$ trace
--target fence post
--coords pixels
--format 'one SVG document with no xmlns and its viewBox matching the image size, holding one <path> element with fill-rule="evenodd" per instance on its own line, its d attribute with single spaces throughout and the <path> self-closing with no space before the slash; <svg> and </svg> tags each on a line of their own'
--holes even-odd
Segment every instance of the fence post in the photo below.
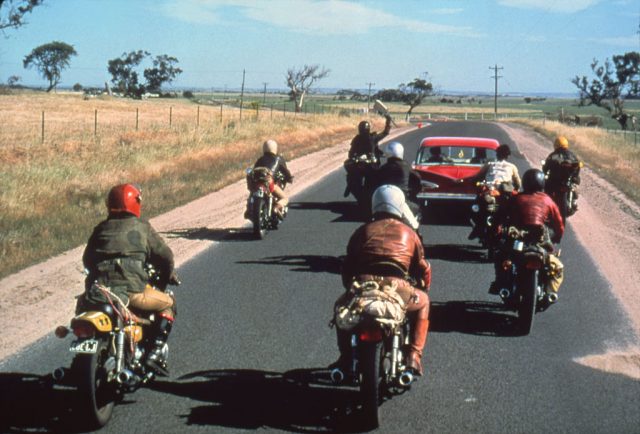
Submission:
<svg viewBox="0 0 640 434">
<path fill-rule="evenodd" d="M 139 125 L 139 108 L 136 108 L 136 122 L 135 127 L 136 131 L 138 131 Z"/>
<path fill-rule="evenodd" d="M 98 124 L 97 117 L 98 111 L 99 110 L 95 109 L 94 118 L 94 137 L 97 136 L 97 122 Z"/>
<path fill-rule="evenodd" d="M 286 117 L 286 102 L 283 102 L 283 117 Z"/>
<path fill-rule="evenodd" d="M 169 125 L 171 128 L 172 124 L 172 106 L 170 106 L 169 117 Z"/>
<path fill-rule="evenodd" d="M 220 121 L 222 124 L 223 120 L 223 105 L 221 102 L 220 109 Z"/>
<path fill-rule="evenodd" d="M 200 114 L 200 107 L 198 104 L 197 109 L 197 117 L 196 128 L 200 127 L 199 126 Z"/>
<path fill-rule="evenodd" d="M 41 143 L 44 143 L 45 137 L 45 112 L 43 109 L 42 113 L 41 130 Z"/>
</svg>

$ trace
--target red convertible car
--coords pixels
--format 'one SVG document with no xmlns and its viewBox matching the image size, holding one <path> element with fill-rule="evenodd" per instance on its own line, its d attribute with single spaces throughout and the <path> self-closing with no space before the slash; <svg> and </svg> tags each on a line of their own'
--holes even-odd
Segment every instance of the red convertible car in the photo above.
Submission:
<svg viewBox="0 0 640 434">
<path fill-rule="evenodd" d="M 428 202 L 443 200 L 466 201 L 473 201 L 476 197 L 476 187 L 471 183 L 459 184 L 457 180 L 475 175 L 487 161 L 495 160 L 496 156 L 495 150 L 500 145 L 497 140 L 489 138 L 463 137 L 427 137 L 421 141 L 413 167 L 420 174 L 422 181 L 422 190 L 417 196 L 426 206 Z"/>
</svg>

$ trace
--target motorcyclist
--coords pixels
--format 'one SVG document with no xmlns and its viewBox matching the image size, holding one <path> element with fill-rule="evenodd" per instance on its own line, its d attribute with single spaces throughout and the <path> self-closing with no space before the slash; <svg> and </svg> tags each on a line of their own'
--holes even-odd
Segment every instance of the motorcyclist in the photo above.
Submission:
<svg viewBox="0 0 640 434">
<path fill-rule="evenodd" d="M 268 139 L 263 144 L 263 154 L 255 163 L 253 167 L 255 169 L 261 167 L 269 169 L 272 178 L 270 184 L 271 191 L 276 199 L 276 203 L 274 207 L 274 212 L 282 218 L 286 212 L 286 208 L 289 201 L 288 195 L 284 191 L 284 186 L 288 183 L 293 183 L 293 177 L 287 166 L 285 158 L 278 154 L 278 143 L 272 139 Z M 248 200 L 244 217 L 250 219 L 249 209 L 249 200 Z M 248 184 L 251 182 L 248 178 Z"/>
<path fill-rule="evenodd" d="M 541 230 L 539 243 L 548 251 L 551 265 L 553 272 L 546 290 L 547 294 L 554 294 L 553 301 L 557 300 L 557 293 L 563 279 L 563 266 L 559 259 L 554 253 L 553 243 L 560 243 L 565 227 L 559 209 L 553 200 L 544 192 L 545 176 L 543 172 L 537 169 L 529 169 L 524 174 L 522 180 L 523 192 L 514 197 L 503 211 L 505 215 L 503 219 L 508 225 L 520 229 L 527 229 L 533 231 Z M 496 281 L 490 289 L 490 293 L 497 293 L 502 285 L 504 273 L 501 267 L 502 258 L 496 258 Z"/>
<path fill-rule="evenodd" d="M 574 153 L 569 150 L 569 142 L 565 136 L 558 136 L 554 142 L 554 151 L 548 155 L 542 167 L 542 171 L 546 174 L 545 192 L 548 194 L 558 190 L 563 183 L 569 178 L 574 185 L 580 185 L 580 170 L 583 164 Z M 578 194 L 577 189 L 574 189 L 574 203 L 570 204 L 573 209 L 577 209 L 577 202 Z"/>
<path fill-rule="evenodd" d="M 420 191 L 421 187 L 421 179 L 419 174 L 412 168 L 410 164 L 403 160 L 404 152 L 404 147 L 400 142 L 395 141 L 388 143 L 385 147 L 385 153 L 387 160 L 375 173 L 375 187 L 387 184 L 399 187 L 405 195 L 406 203 L 414 216 L 420 216 L 420 206 L 418 203 L 417 195 Z"/>
<path fill-rule="evenodd" d="M 358 134 L 352 139 L 348 153 L 348 161 L 352 161 L 364 156 L 377 161 L 383 154 L 378 145 L 380 141 L 390 133 L 392 119 L 388 112 L 385 116 L 386 120 L 384 130 L 378 133 L 371 131 L 371 125 L 369 121 L 363 120 L 358 125 Z M 359 194 L 363 184 L 363 179 L 366 175 L 357 167 L 353 166 L 344 166 L 347 170 L 347 185 L 343 196 L 346 197 L 351 193 Z"/>
<path fill-rule="evenodd" d="M 175 284 L 179 283 L 174 270 L 174 258 L 171 250 L 159 235 L 146 220 L 140 218 L 142 197 L 140 188 L 132 184 L 123 184 L 112 187 L 107 198 L 108 217 L 95 227 L 89 239 L 82 258 L 84 267 L 89 271 L 85 283 L 85 293 L 78 300 L 77 310 L 82 311 L 94 304 L 114 303 L 114 296 L 130 308 L 157 313 L 153 326 L 154 334 L 154 342 L 145 363 L 162 375 L 168 375 L 164 349 L 176 315 L 175 299 L 170 295 L 151 286 L 145 265 L 151 264 L 162 279 L 158 286 L 164 287 L 168 283 Z"/>
<path fill-rule="evenodd" d="M 347 254 L 343 264 L 342 275 L 343 286 L 348 290 L 354 280 L 360 281 L 397 282 L 398 293 L 407 304 L 407 312 L 411 326 L 410 346 L 406 362 L 407 367 L 420 376 L 423 372 L 421 358 L 427 335 L 429 320 L 429 298 L 427 294 L 431 280 L 431 268 L 424 256 L 424 250 L 418 235 L 402 221 L 402 211 L 405 201 L 404 194 L 397 186 L 385 185 L 377 188 L 372 197 L 373 220 L 358 228 L 350 238 L 347 248 Z M 338 345 L 341 357 L 331 367 L 347 367 L 350 359 L 349 333 L 338 329 Z M 348 292 L 340 296 L 336 304 L 342 303 Z M 416 285 L 409 284 L 408 277 L 415 279 Z"/>
<path fill-rule="evenodd" d="M 496 150 L 496 155 L 497 161 L 490 161 L 484 164 L 478 173 L 471 177 L 460 179 L 459 183 L 484 181 L 494 184 L 500 190 L 502 194 L 508 197 L 512 192 L 520 189 L 522 184 L 517 167 L 512 163 L 507 160 L 511 154 L 511 150 L 508 144 L 501 144 Z M 473 218 L 474 220 L 474 225 L 472 230 L 468 237 L 469 240 L 478 238 L 481 234 L 482 220 L 485 217 L 479 213 L 475 213 Z"/>
</svg>

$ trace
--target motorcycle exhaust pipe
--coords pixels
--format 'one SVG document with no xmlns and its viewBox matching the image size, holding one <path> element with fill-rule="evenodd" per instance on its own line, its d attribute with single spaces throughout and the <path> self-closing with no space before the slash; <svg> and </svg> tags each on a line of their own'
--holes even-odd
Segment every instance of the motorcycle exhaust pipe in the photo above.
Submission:
<svg viewBox="0 0 640 434">
<path fill-rule="evenodd" d="M 408 371 L 404 371 L 404 372 L 400 374 L 398 381 L 401 386 L 406 387 L 410 385 L 414 380 L 414 376 L 412 372 Z"/>
<path fill-rule="evenodd" d="M 330 373 L 330 377 L 331 379 L 334 384 L 339 384 L 343 382 L 345 378 L 345 374 L 338 368 L 334 368 Z"/>
<path fill-rule="evenodd" d="M 499 296 L 503 299 L 507 299 L 509 297 L 511 293 L 510 292 L 507 288 L 501 288 L 499 292 Z"/>
<path fill-rule="evenodd" d="M 65 369 L 62 367 L 58 367 L 60 368 L 56 368 L 52 373 L 52 377 L 56 382 L 62 381 L 65 376 Z"/>
<path fill-rule="evenodd" d="M 557 294 L 552 292 L 552 293 L 547 294 L 547 299 L 549 303 L 553 303 L 557 302 L 558 298 L 558 296 Z"/>
</svg>

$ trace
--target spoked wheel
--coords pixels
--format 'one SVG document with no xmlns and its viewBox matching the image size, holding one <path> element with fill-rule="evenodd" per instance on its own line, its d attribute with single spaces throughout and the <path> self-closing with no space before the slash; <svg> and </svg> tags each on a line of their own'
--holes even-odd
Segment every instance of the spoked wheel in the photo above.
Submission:
<svg viewBox="0 0 640 434">
<path fill-rule="evenodd" d="M 256 239 L 263 239 L 266 235 L 267 231 L 266 226 L 266 221 L 268 212 L 267 207 L 267 201 L 262 198 L 255 198 L 252 209 L 252 214 L 251 219 L 253 223 L 253 233 Z"/>
<path fill-rule="evenodd" d="M 518 276 L 519 282 L 518 292 L 520 295 L 520 302 L 518 308 L 518 323 L 520 332 L 524 335 L 528 335 L 532 329 L 536 307 L 537 293 L 538 270 L 528 270 L 522 273 L 524 274 Z"/>
<path fill-rule="evenodd" d="M 365 429 L 374 429 L 378 427 L 380 423 L 380 418 L 379 407 L 381 403 L 383 390 L 382 383 L 382 367 L 383 347 L 382 342 L 373 343 L 367 342 L 360 342 L 360 355 L 359 359 L 361 375 L 360 396 L 362 407 L 362 422 Z"/>
<path fill-rule="evenodd" d="M 79 397 L 78 401 L 79 419 L 86 424 L 88 429 L 95 429 L 105 426 L 111 417 L 116 397 L 115 385 L 107 379 L 108 374 L 104 366 L 106 361 L 109 357 L 108 342 L 102 339 L 95 354 L 77 354 L 72 363 L 72 370 L 77 376 Z"/>
</svg>

